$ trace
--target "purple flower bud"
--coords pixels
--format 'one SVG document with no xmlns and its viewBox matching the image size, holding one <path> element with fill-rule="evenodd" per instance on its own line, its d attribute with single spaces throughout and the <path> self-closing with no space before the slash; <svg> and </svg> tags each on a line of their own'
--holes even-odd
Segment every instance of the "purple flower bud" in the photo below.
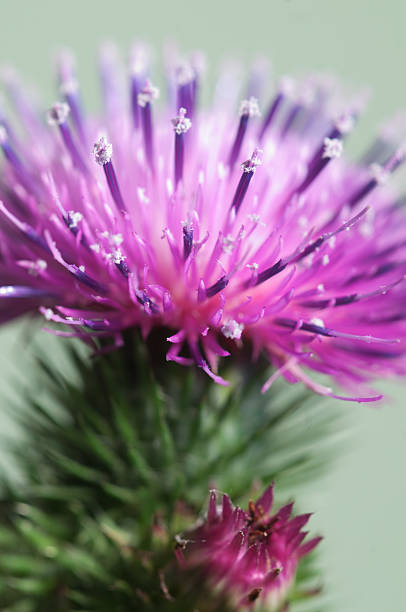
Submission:
<svg viewBox="0 0 406 612">
<path fill-rule="evenodd" d="M 322 539 L 318 537 L 306 540 L 307 532 L 303 530 L 311 515 L 307 514 L 291 517 L 292 503 L 272 513 L 273 499 L 273 486 L 270 486 L 255 503 L 250 500 L 247 511 L 233 506 L 228 496 L 224 494 L 220 503 L 216 491 L 210 493 L 208 509 L 206 517 L 196 528 L 177 538 L 179 544 L 176 549 L 176 554 L 180 567 L 180 571 L 195 570 L 206 579 L 209 586 L 226 597 L 233 609 L 246 610 L 257 600 L 261 608 L 271 611 L 279 610 L 286 602 L 289 591 L 294 581 L 300 559 L 311 552 Z"/>
</svg>

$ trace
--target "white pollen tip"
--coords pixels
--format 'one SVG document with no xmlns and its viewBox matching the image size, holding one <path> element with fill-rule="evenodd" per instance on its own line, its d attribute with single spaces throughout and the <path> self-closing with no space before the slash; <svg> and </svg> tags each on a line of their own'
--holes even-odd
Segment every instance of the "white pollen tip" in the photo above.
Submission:
<svg viewBox="0 0 406 612">
<path fill-rule="evenodd" d="M 342 155 L 343 149 L 343 145 L 341 140 L 336 138 L 331 139 L 327 137 L 324 140 L 323 145 L 324 143 L 324 148 L 322 156 L 324 158 L 338 158 Z"/>
<path fill-rule="evenodd" d="M 144 107 L 151 102 L 159 97 L 159 89 L 152 84 L 148 79 L 143 88 L 138 95 L 137 101 L 139 106 Z"/>
<path fill-rule="evenodd" d="M 231 319 L 226 323 L 222 326 L 221 331 L 226 338 L 235 339 L 240 339 L 244 328 L 244 323 L 239 323 L 233 319 Z"/>
<path fill-rule="evenodd" d="M 112 153 L 113 149 L 112 144 L 108 142 L 104 136 L 101 136 L 95 144 L 93 148 L 93 152 L 95 159 L 96 163 L 100 165 L 104 165 L 111 161 Z"/>
<path fill-rule="evenodd" d="M 397 149 L 395 153 L 395 156 L 397 160 L 401 162 L 405 160 L 406 158 L 406 142 L 403 142 Z"/>
<path fill-rule="evenodd" d="M 248 99 L 242 100 L 240 105 L 239 114 L 240 116 L 257 117 L 261 116 L 261 114 L 257 98 L 251 97 Z"/>
<path fill-rule="evenodd" d="M 310 320 L 310 323 L 319 327 L 325 327 L 324 321 L 320 318 L 315 317 Z"/>
<path fill-rule="evenodd" d="M 177 67 L 176 72 L 176 81 L 178 85 L 185 85 L 192 82 L 196 78 L 196 73 L 192 65 L 188 62 L 183 62 Z"/>
<path fill-rule="evenodd" d="M 296 87 L 296 83 L 295 81 L 292 77 L 288 76 L 284 76 L 280 79 L 279 84 L 279 91 L 286 96 L 290 97 L 293 96 Z"/>
<path fill-rule="evenodd" d="M 256 148 L 253 153 L 250 159 L 246 161 L 241 164 L 241 168 L 245 173 L 255 172 L 257 167 L 262 164 L 262 155 L 263 151 L 261 149 L 257 148 Z"/>
<path fill-rule="evenodd" d="M 345 112 L 340 114 L 335 118 L 334 123 L 335 126 L 339 131 L 343 135 L 347 134 L 352 131 L 355 125 L 355 118 L 353 113 Z"/>
<path fill-rule="evenodd" d="M 77 80 L 72 78 L 63 82 L 60 86 L 60 91 L 62 95 L 68 95 L 77 93 L 77 92 L 79 88 L 78 82 Z"/>
<path fill-rule="evenodd" d="M 172 124 L 174 129 L 174 132 L 178 135 L 185 133 L 191 128 L 192 124 L 191 120 L 185 116 L 187 112 L 185 108 L 180 108 L 178 116 L 172 120 Z"/>
<path fill-rule="evenodd" d="M 48 308 L 43 311 L 43 314 L 46 320 L 50 321 L 54 315 L 54 313 L 52 309 Z"/>
<path fill-rule="evenodd" d="M 47 112 L 47 121 L 49 125 L 59 125 L 63 124 L 66 120 L 70 112 L 70 109 L 67 103 L 63 102 L 56 102 Z"/>
<path fill-rule="evenodd" d="M 76 228 L 79 222 L 82 221 L 83 217 L 82 213 L 74 211 L 69 211 L 68 216 L 68 225 L 70 229 L 75 228 Z"/>
<path fill-rule="evenodd" d="M 0 125 L 0 144 L 4 144 L 6 143 L 8 139 L 7 132 L 6 128 L 4 126 Z"/>
<path fill-rule="evenodd" d="M 388 181 L 389 177 L 389 173 L 384 167 L 377 163 L 374 163 L 369 166 L 369 170 L 371 177 L 375 180 L 377 184 L 382 185 L 386 183 Z"/>
</svg>

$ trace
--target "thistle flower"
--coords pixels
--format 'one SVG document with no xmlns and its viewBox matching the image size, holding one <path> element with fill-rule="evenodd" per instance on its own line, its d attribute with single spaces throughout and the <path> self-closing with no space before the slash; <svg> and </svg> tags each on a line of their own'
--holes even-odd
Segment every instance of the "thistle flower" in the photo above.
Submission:
<svg viewBox="0 0 406 612">
<path fill-rule="evenodd" d="M 167 359 L 184 365 L 195 364 L 220 384 L 228 384 L 217 374 L 218 360 L 249 341 L 255 357 L 262 351 L 277 370 L 263 387 L 265 391 L 280 374 L 293 383 L 301 381 L 318 393 L 338 397 L 330 387 L 314 382 L 305 370 L 320 372 L 356 395 L 342 399 L 373 400 L 367 381 L 380 376 L 406 373 L 406 318 L 405 311 L 406 223 L 397 198 L 384 183 L 405 159 L 405 147 L 393 148 L 385 133 L 362 160 L 354 163 L 342 158 L 343 142 L 359 115 L 359 105 L 354 103 L 333 114 L 324 82 L 310 77 L 294 96 L 291 81 L 283 79 L 268 106 L 251 95 L 260 91 L 258 70 L 249 81 L 248 96 L 240 103 L 238 116 L 229 108 L 233 84 L 220 77 L 213 106 L 198 110 L 200 75 L 196 60 L 168 71 L 168 103 L 159 113 L 155 107 L 159 92 L 149 79 L 145 55 L 137 49 L 132 60 L 128 95 L 121 91 L 114 56 L 109 49 L 102 56 L 103 115 L 90 118 L 84 113 L 72 61 L 64 55 L 58 68 L 62 100 L 49 109 L 46 126 L 14 77 L 5 79 L 19 118 L 20 130 L 15 132 L 6 116 L 0 115 L 0 145 L 4 154 L 0 185 L 1 204 L 0 321 L 38 309 L 46 319 L 71 328 L 57 334 L 77 336 L 91 343 L 94 336 L 111 336 L 119 344 L 123 329 L 139 327 L 145 336 L 154 328 L 170 329 Z"/>
<path fill-rule="evenodd" d="M 201 524 L 183 537 L 179 537 L 176 549 L 176 555 L 182 569 L 196 570 L 206 579 L 211 587 L 222 592 L 233 606 L 243 610 L 256 602 L 262 604 L 263 608 L 270 611 L 281 609 L 294 582 L 299 561 L 316 547 L 322 538 L 317 537 L 303 542 L 308 534 L 302 529 L 309 519 L 309 513 L 291 518 L 293 504 L 288 504 L 272 515 L 273 487 L 271 485 L 255 503 L 251 501 L 247 511 L 233 506 L 228 496 L 223 494 L 222 502 L 219 506 L 216 491 L 211 491 L 207 515 Z"/>
</svg>

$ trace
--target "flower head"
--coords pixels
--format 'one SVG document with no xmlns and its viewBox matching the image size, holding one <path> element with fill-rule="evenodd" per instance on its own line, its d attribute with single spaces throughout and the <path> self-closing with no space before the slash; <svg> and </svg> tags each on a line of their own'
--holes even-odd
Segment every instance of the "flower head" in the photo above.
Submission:
<svg viewBox="0 0 406 612">
<path fill-rule="evenodd" d="M 178 540 L 176 552 L 181 567 L 185 569 L 197 569 L 200 576 L 204 576 L 214 589 L 220 589 L 238 609 L 245 609 L 258 600 L 267 611 L 279 610 L 287 598 L 288 593 L 294 582 L 299 561 L 316 547 L 321 538 L 317 537 L 304 542 L 307 534 L 303 529 L 310 517 L 309 513 L 291 518 L 293 503 L 285 506 L 275 513 L 271 513 L 273 502 L 273 486 L 270 486 L 256 502 L 250 502 L 247 511 L 233 506 L 228 496 L 224 495 L 219 506 L 216 491 L 211 491 L 207 515 L 201 524 Z"/>
<path fill-rule="evenodd" d="M 361 161 L 351 163 L 343 156 L 343 142 L 356 122 L 360 105 L 354 104 L 334 115 L 329 105 L 325 84 L 313 77 L 294 90 L 291 80 L 283 79 L 268 106 L 260 99 L 258 75 L 253 78 L 247 96 L 229 111 L 230 74 L 226 91 L 217 86 L 217 102 L 204 111 L 197 108 L 201 77 L 197 63 L 180 63 L 178 68 L 170 70 L 167 109 L 157 112 L 158 89 L 148 80 L 148 61 L 136 48 L 129 77 L 130 107 L 118 84 L 114 53 L 108 48 L 102 55 L 103 116 L 89 118 L 84 112 L 72 61 L 64 57 L 59 73 L 62 102 L 56 103 L 47 114 L 37 114 L 14 77 L 7 82 L 21 122 L 18 132 L 0 112 L 0 146 L 4 154 L 0 185 L 0 317 L 2 321 L 38 308 L 47 319 L 70 327 L 70 333 L 90 342 L 93 336 L 110 335 L 118 340 L 123 329 L 136 326 L 146 335 L 153 328 L 172 329 L 166 359 L 198 366 L 219 383 L 227 384 L 217 373 L 218 360 L 243 343 L 250 342 L 256 355 L 263 351 L 277 370 L 263 388 L 267 389 L 280 373 L 292 382 L 301 381 L 320 394 L 336 396 L 330 387 L 314 382 L 305 370 L 319 371 L 351 391 L 357 401 L 374 399 L 366 383 L 376 376 L 406 373 L 406 285 L 406 221 L 388 180 L 405 159 L 405 148 L 394 148 L 388 129 Z"/>
</svg>

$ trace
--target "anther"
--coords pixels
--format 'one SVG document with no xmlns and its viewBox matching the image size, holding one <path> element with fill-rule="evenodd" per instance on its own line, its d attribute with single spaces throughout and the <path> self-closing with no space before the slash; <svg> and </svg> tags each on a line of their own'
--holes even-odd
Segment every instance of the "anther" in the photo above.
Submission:
<svg viewBox="0 0 406 612">
<path fill-rule="evenodd" d="M 185 62 L 178 66 L 176 72 L 177 94 L 177 104 L 178 108 L 183 107 L 188 109 L 190 116 L 193 116 L 196 102 L 197 80 L 197 75 L 195 70 L 191 64 L 187 62 Z"/>
<path fill-rule="evenodd" d="M 260 112 L 257 99 L 251 96 L 250 98 L 242 101 L 240 107 L 240 119 L 236 135 L 229 155 L 228 164 L 231 171 L 239 156 L 241 148 L 246 132 L 250 118 L 260 116 Z"/>
<path fill-rule="evenodd" d="M 371 164 L 370 169 L 371 178 L 353 194 L 349 201 L 350 207 L 353 207 L 363 199 L 377 186 L 386 183 L 389 177 L 406 159 L 406 149 L 405 145 L 401 145 L 395 153 L 388 158 L 385 164 L 381 165 L 376 163 Z"/>
<path fill-rule="evenodd" d="M 126 207 L 123 200 L 112 161 L 111 162 L 112 154 L 112 144 L 108 142 L 103 135 L 94 145 L 93 152 L 96 163 L 102 166 L 104 171 L 109 188 L 113 199 L 119 211 L 123 214 L 126 212 Z"/>
<path fill-rule="evenodd" d="M 231 209 L 234 209 L 235 213 L 237 213 L 243 201 L 245 196 L 248 189 L 249 184 L 255 172 L 257 167 L 262 163 L 261 157 L 262 153 L 261 149 L 256 148 L 253 153 L 250 159 L 246 161 L 241 165 L 242 173 L 241 177 L 239 182 L 231 205 Z"/>
<path fill-rule="evenodd" d="M 58 68 L 60 85 L 60 91 L 64 98 L 71 112 L 73 124 L 82 143 L 86 141 L 83 115 L 78 83 L 75 77 L 75 69 L 74 60 L 70 54 L 71 53 L 65 51 L 60 55 Z"/>
<path fill-rule="evenodd" d="M 47 111 L 47 121 L 49 125 L 58 127 L 65 145 L 68 151 L 74 166 L 85 174 L 88 174 L 88 169 L 78 150 L 73 138 L 72 133 L 68 124 L 67 121 L 70 111 L 69 105 L 64 102 L 57 102 Z"/>
<path fill-rule="evenodd" d="M 141 110 L 141 121 L 143 134 L 145 154 L 147 161 L 152 171 L 154 168 L 154 148 L 153 135 L 152 112 L 152 103 L 159 95 L 159 90 L 151 84 L 150 80 L 147 80 L 143 88 L 138 95 L 138 104 Z"/>
<path fill-rule="evenodd" d="M 134 128 L 138 129 L 140 122 L 140 107 L 138 97 L 142 89 L 142 84 L 145 83 L 145 79 L 146 65 L 147 65 L 145 49 L 138 46 L 133 49 L 131 59 L 131 108 Z"/>
<path fill-rule="evenodd" d="M 185 261 L 187 260 L 192 251 L 193 247 L 193 227 L 185 222 L 183 226 L 183 257 Z"/>
<path fill-rule="evenodd" d="M 192 123 L 190 119 L 186 117 L 186 108 L 180 107 L 178 116 L 172 120 L 175 136 L 175 149 L 174 170 L 175 188 L 182 179 L 183 177 L 184 153 L 184 149 L 185 145 L 184 140 L 184 136 L 191 127 Z"/>
<path fill-rule="evenodd" d="M 291 95 L 294 88 L 294 82 L 290 77 L 285 77 L 281 79 L 276 96 L 274 98 L 265 117 L 259 133 L 259 139 L 261 140 L 267 130 L 271 125 L 274 119 L 278 113 L 280 108 L 287 97 Z"/>
</svg>

